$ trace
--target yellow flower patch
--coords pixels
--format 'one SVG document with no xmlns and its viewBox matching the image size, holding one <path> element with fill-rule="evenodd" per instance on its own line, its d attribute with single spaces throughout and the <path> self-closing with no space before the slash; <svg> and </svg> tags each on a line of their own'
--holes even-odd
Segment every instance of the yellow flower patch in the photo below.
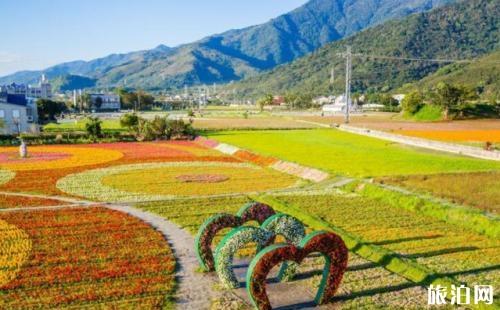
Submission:
<svg viewBox="0 0 500 310">
<path fill-rule="evenodd" d="M 98 148 L 74 147 L 56 146 L 43 146 L 41 147 L 29 147 L 28 152 L 36 153 L 38 157 L 41 154 L 66 154 L 69 156 L 62 156 L 53 160 L 33 159 L 29 157 L 25 159 L 15 158 L 11 160 L 7 159 L 0 161 L 0 168 L 14 170 L 14 171 L 43 170 L 69 168 L 83 166 L 100 164 L 116 160 L 121 158 L 123 155 L 120 151 Z M 17 152 L 17 148 L 5 148 L 0 150 L 0 154 L 10 154 Z"/>
<path fill-rule="evenodd" d="M 26 233 L 18 228 L 4 221 L 0 220 L 0 288 L 14 279 L 24 263 L 28 258 L 32 246 L 31 241 Z"/>
</svg>

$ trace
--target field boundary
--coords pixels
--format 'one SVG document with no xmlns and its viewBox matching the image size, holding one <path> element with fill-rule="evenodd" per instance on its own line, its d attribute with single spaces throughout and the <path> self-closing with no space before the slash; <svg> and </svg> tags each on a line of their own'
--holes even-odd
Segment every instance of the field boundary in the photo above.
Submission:
<svg viewBox="0 0 500 310">
<path fill-rule="evenodd" d="M 319 183 L 329 178 L 331 176 L 327 173 L 318 169 L 307 167 L 293 162 L 285 161 L 272 157 L 259 155 L 259 154 L 228 144 L 219 142 L 215 140 L 200 136 L 199 136 L 194 140 L 199 144 L 209 148 L 217 150 L 222 153 L 233 156 L 242 160 L 251 162 L 263 166 L 271 168 L 280 172 L 295 176 L 312 182 Z"/>
<path fill-rule="evenodd" d="M 478 148 L 469 146 L 443 142 L 420 138 L 401 135 L 375 130 L 347 125 L 339 125 L 337 129 L 350 133 L 363 135 L 376 138 L 390 141 L 413 146 L 462 155 L 482 159 L 500 161 L 500 151 L 488 151 Z"/>
</svg>

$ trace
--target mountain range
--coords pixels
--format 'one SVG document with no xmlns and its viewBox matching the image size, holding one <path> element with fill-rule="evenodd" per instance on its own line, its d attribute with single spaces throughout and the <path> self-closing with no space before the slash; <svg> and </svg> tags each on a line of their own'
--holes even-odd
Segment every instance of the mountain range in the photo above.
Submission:
<svg viewBox="0 0 500 310">
<path fill-rule="evenodd" d="M 352 79 L 353 91 L 383 91 L 394 90 L 434 73 L 447 64 L 438 62 L 402 60 L 397 58 L 452 60 L 481 60 L 481 65 L 470 64 L 467 69 L 475 69 L 477 79 L 469 78 L 469 84 L 475 83 L 474 87 L 486 83 L 493 85 L 498 82 L 493 81 L 498 75 L 500 64 L 493 61 L 494 57 L 486 57 L 500 49 L 500 0 L 468 0 L 459 2 L 427 12 L 412 15 L 400 20 L 393 20 L 360 32 L 352 36 L 332 43 L 314 52 L 291 63 L 280 66 L 270 71 L 227 86 L 226 91 L 243 96 L 257 97 L 267 93 L 299 92 L 320 95 L 343 92 L 345 83 L 345 60 L 342 55 L 346 50 L 346 46 L 350 46 L 355 54 L 352 63 Z M 448 73 L 456 72 L 452 75 L 447 75 L 451 80 L 460 81 L 459 75 L 464 76 L 455 70 L 465 66 L 448 66 Z M 477 70 L 489 66 L 491 75 L 481 78 Z M 435 76 L 422 84 L 428 85 L 437 80 Z M 334 84 L 330 82 L 332 68 L 334 68 Z"/>
<path fill-rule="evenodd" d="M 314 51 L 329 43 L 352 35 L 367 28 L 380 24 L 388 20 L 402 18 L 411 14 L 430 10 L 457 0 L 311 0 L 302 6 L 263 24 L 213 35 L 195 42 L 175 47 L 159 46 L 153 49 L 123 54 L 115 54 L 89 61 L 77 61 L 60 64 L 40 71 L 22 71 L 0 78 L 0 84 L 15 82 L 20 83 L 34 83 L 43 72 L 51 79 L 72 75 L 95 80 L 96 86 L 108 87 L 121 86 L 154 90 L 176 88 L 201 84 L 224 83 L 254 76 L 260 73 L 290 62 Z M 79 83 L 73 83 L 75 88 Z"/>
</svg>

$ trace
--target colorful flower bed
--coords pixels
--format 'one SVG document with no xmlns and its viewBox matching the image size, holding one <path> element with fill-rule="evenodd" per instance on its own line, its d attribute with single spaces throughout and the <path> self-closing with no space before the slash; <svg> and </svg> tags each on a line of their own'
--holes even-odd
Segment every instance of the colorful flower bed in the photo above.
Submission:
<svg viewBox="0 0 500 310">
<path fill-rule="evenodd" d="M 32 245 L 31 241 L 26 233 L 15 226 L 4 221 L 0 220 L 0 288 L 14 279 L 24 263 L 25 263 L 29 256 Z"/>
<path fill-rule="evenodd" d="M 9 309 L 56 308 L 129 308 L 134 305 L 143 308 L 160 308 L 172 293 L 174 286 L 175 261 L 172 252 L 163 236 L 143 222 L 125 214 L 101 208 L 88 208 L 45 211 L 19 212 L 8 212 L 0 213 L 0 219 L 23 230 L 32 241 L 32 253 L 15 278 L 0 287 L 2 306 Z"/>
<path fill-rule="evenodd" d="M 261 166 L 270 166 L 278 162 L 278 159 L 272 158 L 273 157 L 268 157 L 257 154 L 244 150 L 238 150 L 234 155 L 234 157 L 246 162 L 250 162 Z"/>
<path fill-rule="evenodd" d="M 79 147 L 73 146 L 43 146 L 41 147 L 30 147 L 29 152 L 37 155 L 33 158 L 10 160 L 9 155 L 18 150 L 15 148 L 4 148 L 0 150 L 0 154 L 4 154 L 3 158 L 0 158 L 0 168 L 9 169 L 17 171 L 58 169 L 101 164 L 117 160 L 123 156 L 122 152 L 100 148 Z"/>
<path fill-rule="evenodd" d="M 145 201 L 162 200 L 177 197 L 205 196 L 264 191 L 294 186 L 298 182 L 295 178 L 275 171 L 248 164 L 240 163 L 206 162 L 196 162 L 173 162 L 127 165 L 92 170 L 68 176 L 58 181 L 57 187 L 63 191 L 70 194 L 100 201 Z M 210 183 L 208 187 L 206 182 L 185 182 L 177 177 L 188 175 L 192 177 L 197 174 L 202 175 L 212 174 L 217 175 L 224 175 L 228 179 L 222 182 Z"/>
<path fill-rule="evenodd" d="M 53 195 L 64 195 L 56 186 L 56 182 L 65 176 L 93 169 L 109 167 L 119 165 L 149 162 L 187 162 L 192 161 L 203 162 L 208 161 L 239 162 L 238 159 L 224 155 L 216 151 L 203 147 L 196 143 L 183 141 L 171 141 L 169 142 L 133 143 L 122 143 L 72 146 L 66 148 L 84 149 L 89 150 L 88 154 L 100 154 L 102 151 L 115 153 L 116 152 L 123 154 L 123 157 L 113 161 L 97 163 L 91 165 L 64 167 L 64 164 L 56 169 L 51 168 L 46 164 L 50 161 L 37 161 L 30 158 L 26 162 L 20 163 L 24 165 L 23 169 L 31 168 L 25 165 L 29 163 L 33 170 L 22 170 L 14 172 L 7 170 L 0 170 L 0 185 L 4 184 L 0 190 L 16 192 L 26 192 Z M 35 147 L 29 147 L 29 153 L 35 152 Z M 58 159 L 49 162 L 55 164 L 61 163 Z M 52 146 L 58 149 L 60 155 L 62 146 Z M 13 178 L 15 173 L 16 178 L 11 182 L 7 182 Z M 65 160 L 74 160 L 75 158 L 69 157 Z M 55 153 L 47 152 L 42 154 L 57 154 Z M 0 168 L 3 164 L 0 160 Z M 13 153 L 13 148 L 9 151 Z"/>
</svg>

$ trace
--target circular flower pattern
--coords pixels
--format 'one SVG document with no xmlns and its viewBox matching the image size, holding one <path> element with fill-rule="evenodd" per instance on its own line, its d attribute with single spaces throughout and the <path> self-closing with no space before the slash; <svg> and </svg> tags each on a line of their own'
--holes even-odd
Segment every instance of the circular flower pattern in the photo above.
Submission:
<svg viewBox="0 0 500 310">
<path fill-rule="evenodd" d="M 28 258 L 32 246 L 31 241 L 25 232 L 15 226 L 11 225 L 4 221 L 0 220 L 0 288 L 14 279 L 24 263 Z"/>
<path fill-rule="evenodd" d="M 163 200 L 179 197 L 202 197 L 240 193 L 259 192 L 290 187 L 297 184 L 297 178 L 273 170 L 244 163 L 210 162 L 166 162 L 164 163 L 154 163 L 123 165 L 86 171 L 82 173 L 70 175 L 58 181 L 57 186 L 60 190 L 70 194 L 100 201 L 124 202 Z M 221 176 L 214 182 L 203 182 L 209 176 Z M 186 182 L 186 175 L 191 180 L 197 180 L 197 182 Z M 222 175 L 227 180 L 221 180 Z"/>
<path fill-rule="evenodd" d="M 58 169 L 101 164 L 119 159 L 124 155 L 121 152 L 114 150 L 90 147 L 77 147 L 73 146 L 69 147 L 61 146 L 43 146 L 39 147 L 30 147 L 28 150 L 29 157 L 25 159 L 10 155 L 18 150 L 15 148 L 7 148 L 0 150 L 0 167 L 16 171 L 42 170 Z"/>
</svg>

